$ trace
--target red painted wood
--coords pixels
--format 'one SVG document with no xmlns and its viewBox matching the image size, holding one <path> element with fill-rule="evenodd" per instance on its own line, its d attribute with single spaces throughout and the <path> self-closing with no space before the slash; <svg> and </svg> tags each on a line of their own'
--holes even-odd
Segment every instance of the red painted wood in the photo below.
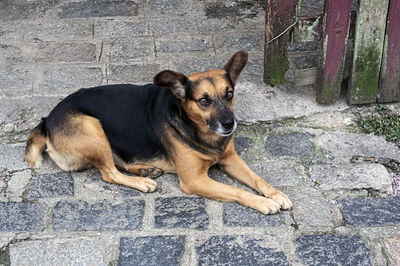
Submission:
<svg viewBox="0 0 400 266">
<path fill-rule="evenodd" d="M 380 87 L 378 93 L 378 101 L 383 103 L 388 102 L 400 101 L 400 27 L 399 29 L 400 21 L 400 0 L 390 0 L 389 4 L 388 19 L 386 31 L 386 38 L 385 47 L 386 51 L 385 55 L 387 55 L 383 58 L 383 62 L 381 74 Z"/>
<path fill-rule="evenodd" d="M 325 5 L 325 14 L 326 22 L 323 37 L 323 49 L 325 62 L 322 62 L 320 72 L 319 79 L 317 85 L 317 101 L 321 103 L 331 103 L 335 101 L 339 98 L 343 73 L 343 67 L 345 52 L 346 37 L 348 29 L 351 6 L 351 0 L 326 0 Z"/>
</svg>

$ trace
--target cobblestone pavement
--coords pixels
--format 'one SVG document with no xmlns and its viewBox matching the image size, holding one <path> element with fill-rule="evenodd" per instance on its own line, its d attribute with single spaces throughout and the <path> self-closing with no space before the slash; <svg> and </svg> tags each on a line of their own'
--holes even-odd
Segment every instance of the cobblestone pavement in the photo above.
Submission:
<svg viewBox="0 0 400 266">
<path fill-rule="evenodd" d="M 400 265 L 400 199 L 393 194 L 392 174 L 384 165 L 362 160 L 352 160 L 353 156 L 400 160 L 400 148 L 380 137 L 360 133 L 354 122 L 359 115 L 370 115 L 375 106 L 348 107 L 343 101 L 331 106 L 318 106 L 312 87 L 294 88 L 289 76 L 286 86 L 270 87 L 262 84 L 263 10 L 259 1 L 197 1 L 193 0 L 151 1 L 17 0 L 0 1 L 0 264 L 9 265 L 298 265 Z M 240 124 L 235 135 L 236 148 L 250 167 L 270 183 L 289 195 L 294 204 L 293 210 L 267 216 L 233 203 L 224 203 L 187 195 L 180 191 L 177 176 L 165 174 L 156 180 L 160 186 L 154 193 L 145 194 L 132 189 L 103 182 L 98 171 L 94 169 L 77 172 L 63 172 L 47 160 L 42 168 L 31 170 L 23 160 L 24 142 L 30 129 L 63 97 L 81 87 L 124 82 L 147 83 L 158 72 L 168 68 L 186 73 L 220 66 L 239 48 L 250 52 L 249 63 L 237 86 L 235 109 Z M 210 176 L 218 181 L 250 190 L 216 169 L 210 169 Z M 391 104 L 389 108 L 400 114 L 400 104 Z"/>
</svg>

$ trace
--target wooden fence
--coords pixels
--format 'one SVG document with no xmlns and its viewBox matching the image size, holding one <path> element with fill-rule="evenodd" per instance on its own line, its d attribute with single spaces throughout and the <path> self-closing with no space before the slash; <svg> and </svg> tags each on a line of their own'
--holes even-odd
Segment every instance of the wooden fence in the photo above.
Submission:
<svg viewBox="0 0 400 266">
<path fill-rule="evenodd" d="M 347 91 L 347 99 L 349 104 L 362 104 L 378 102 L 385 103 L 389 102 L 400 101 L 400 0 L 360 0 L 355 15 L 355 31 L 354 36 L 351 40 L 353 44 L 353 58 L 347 64 L 351 64 L 350 74 Z M 317 102 L 328 104 L 338 101 L 343 85 L 345 63 L 345 59 L 349 45 L 350 23 L 352 15 L 351 10 L 352 0 L 325 0 L 325 6 L 322 25 L 322 33 L 320 39 L 322 54 L 316 85 L 317 95 Z M 265 35 L 265 57 L 264 82 L 274 85 L 284 82 L 284 75 L 288 68 L 287 48 L 290 41 L 289 31 L 285 32 L 280 38 L 273 39 L 296 21 L 297 0 L 267 0 Z"/>
</svg>

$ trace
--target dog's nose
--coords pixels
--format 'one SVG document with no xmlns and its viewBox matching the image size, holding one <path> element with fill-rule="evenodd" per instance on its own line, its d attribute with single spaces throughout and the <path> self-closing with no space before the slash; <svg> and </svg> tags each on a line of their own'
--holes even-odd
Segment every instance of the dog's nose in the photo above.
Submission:
<svg viewBox="0 0 400 266">
<path fill-rule="evenodd" d="M 234 118 L 231 117 L 231 118 L 223 120 L 221 123 L 224 128 L 228 130 L 232 129 L 234 126 Z"/>
</svg>

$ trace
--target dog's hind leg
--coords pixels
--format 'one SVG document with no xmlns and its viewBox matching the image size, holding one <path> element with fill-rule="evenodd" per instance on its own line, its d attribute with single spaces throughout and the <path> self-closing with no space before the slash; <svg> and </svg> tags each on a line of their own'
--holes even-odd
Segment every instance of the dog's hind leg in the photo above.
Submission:
<svg viewBox="0 0 400 266">
<path fill-rule="evenodd" d="M 163 171 L 161 169 L 154 167 L 150 165 L 145 165 L 140 164 L 136 165 L 130 165 L 126 167 L 122 167 L 117 165 L 117 168 L 126 172 L 143 177 L 156 178 L 162 175 L 163 173 Z"/>
<path fill-rule="evenodd" d="M 46 142 L 47 138 L 44 132 L 44 123 L 43 121 L 33 129 L 28 137 L 26 145 L 25 154 L 25 158 L 26 160 L 29 164 L 31 168 L 39 167 L 41 164 L 43 159 L 42 154 L 46 146 Z"/>
<path fill-rule="evenodd" d="M 90 164 L 98 168 L 104 181 L 112 183 L 124 185 L 133 188 L 137 189 L 143 192 L 151 192 L 156 189 L 157 183 L 149 178 L 139 177 L 133 177 L 125 175 L 118 171 L 114 163 L 112 152 L 109 142 L 99 120 L 90 116 L 80 114 L 76 114 L 68 119 L 61 129 L 56 128 L 52 134 L 52 145 L 48 152 L 51 158 L 60 166 L 64 169 L 71 170 L 77 170 L 85 165 Z M 71 162 L 70 164 L 65 165 L 65 162 Z"/>
</svg>

